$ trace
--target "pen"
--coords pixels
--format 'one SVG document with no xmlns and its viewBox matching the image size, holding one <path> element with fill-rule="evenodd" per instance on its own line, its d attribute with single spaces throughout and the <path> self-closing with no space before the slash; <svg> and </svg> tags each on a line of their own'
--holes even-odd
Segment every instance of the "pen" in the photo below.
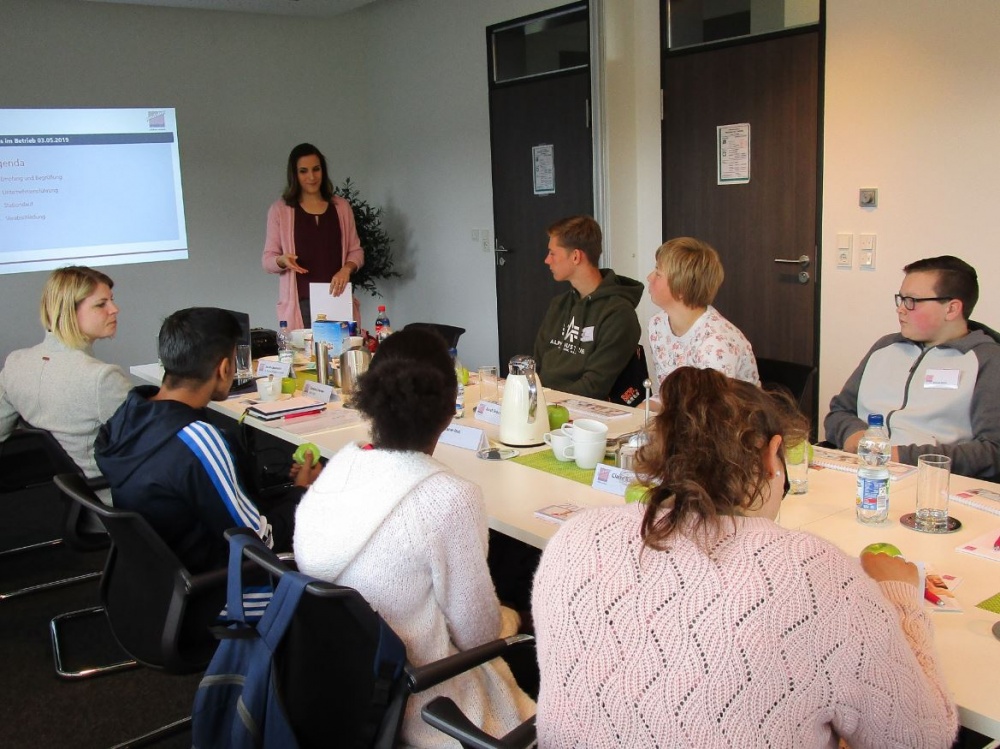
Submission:
<svg viewBox="0 0 1000 749">
<path fill-rule="evenodd" d="M 1000 537 L 999 537 L 995 540 L 993 548 L 994 552 L 1000 552 Z"/>
<path fill-rule="evenodd" d="M 944 606 L 945 602 L 938 596 L 929 590 L 930 589 L 925 588 L 924 592 L 924 596 L 926 600 L 937 606 Z"/>
<path fill-rule="evenodd" d="M 299 418 L 304 417 L 316 415 L 323 413 L 324 409 L 321 408 L 313 410 L 292 414 L 282 417 L 285 421 Z"/>
</svg>

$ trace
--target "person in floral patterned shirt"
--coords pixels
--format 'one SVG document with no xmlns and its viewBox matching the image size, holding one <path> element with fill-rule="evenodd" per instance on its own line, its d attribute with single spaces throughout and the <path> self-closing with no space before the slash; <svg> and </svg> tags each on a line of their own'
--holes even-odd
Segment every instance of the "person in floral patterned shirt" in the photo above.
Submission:
<svg viewBox="0 0 1000 749">
<path fill-rule="evenodd" d="M 759 385 L 757 364 L 750 344 L 740 330 L 722 316 L 711 304 L 724 279 L 724 271 L 716 250 L 706 243 L 692 237 L 678 237 L 665 242 L 656 252 L 656 267 L 647 278 L 652 301 L 663 310 L 651 318 L 649 324 L 649 340 L 658 387 L 673 370 L 685 366 L 718 370 L 730 377 Z"/>
</svg>

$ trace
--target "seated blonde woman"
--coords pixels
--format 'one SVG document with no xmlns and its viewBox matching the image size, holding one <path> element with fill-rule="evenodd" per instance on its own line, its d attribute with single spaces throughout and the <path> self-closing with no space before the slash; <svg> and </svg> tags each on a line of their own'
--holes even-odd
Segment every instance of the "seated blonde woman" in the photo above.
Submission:
<svg viewBox="0 0 1000 749">
<path fill-rule="evenodd" d="M 802 440 L 808 427 L 790 400 L 711 370 L 686 367 L 669 374 L 660 390 L 663 408 L 654 421 L 651 442 L 639 452 L 638 473 L 647 489 L 645 504 L 590 509 L 567 522 L 546 546 L 534 583 L 532 604 L 541 680 L 537 716 L 539 744 L 547 749 L 642 747 L 709 749 L 728 747 L 833 748 L 844 738 L 853 749 L 950 748 L 957 729 L 957 711 L 944 683 L 935 651 L 930 617 L 924 609 L 916 567 L 902 558 L 870 553 L 854 560 L 822 538 L 779 526 L 775 520 L 788 487 L 782 444 Z"/>
<path fill-rule="evenodd" d="M 759 385 L 757 364 L 750 344 L 740 330 L 727 320 L 711 305 L 724 279 L 724 271 L 717 252 L 705 242 L 689 237 L 679 237 L 664 243 L 656 252 L 656 267 L 647 278 L 651 300 L 663 311 L 651 317 L 648 330 L 650 347 L 658 386 L 675 369 L 684 366 L 718 370 L 731 377 Z"/>
<path fill-rule="evenodd" d="M 0 443 L 7 438 L 20 421 L 50 432 L 89 479 L 101 476 L 94 457 L 94 445 L 99 427 L 113 415 L 132 387 L 125 373 L 117 366 L 103 362 L 93 356 L 92 347 L 95 341 L 115 336 L 119 311 L 112 294 L 113 281 L 102 272 L 86 267 L 67 267 L 53 271 L 46 281 L 41 300 L 41 323 L 46 332 L 44 340 L 36 346 L 11 352 L 0 374 Z M 110 505 L 110 493 L 101 491 L 103 500 Z"/>
<path fill-rule="evenodd" d="M 380 345 L 368 371 L 361 378 L 354 402 L 371 423 L 371 445 L 347 445 L 333 457 L 297 507 L 293 547 L 298 568 L 309 575 L 357 589 L 403 640 L 409 660 L 419 666 L 516 631 L 517 623 L 502 613 L 487 566 L 487 526 L 485 505 L 480 487 L 456 475 L 432 457 L 438 438 L 453 418 L 457 383 L 454 366 L 443 339 L 434 332 L 409 328 L 391 335 Z M 412 747 L 451 747 L 455 743 L 423 722 L 419 710 L 435 696 L 448 695 L 470 719 L 493 735 L 503 735 L 534 713 L 534 702 L 522 692 L 505 662 L 497 659 L 410 698 L 402 727 L 402 743 Z"/>
</svg>

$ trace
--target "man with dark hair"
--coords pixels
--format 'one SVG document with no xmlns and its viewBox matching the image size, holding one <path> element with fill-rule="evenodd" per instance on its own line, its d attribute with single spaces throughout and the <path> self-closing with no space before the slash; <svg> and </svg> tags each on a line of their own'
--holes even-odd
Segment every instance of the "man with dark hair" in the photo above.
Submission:
<svg viewBox="0 0 1000 749">
<path fill-rule="evenodd" d="M 904 268 L 905 277 L 895 300 L 901 333 L 887 335 L 876 342 L 832 402 L 824 423 L 827 439 L 848 452 L 856 452 L 870 413 L 883 413 L 893 447 L 892 459 L 914 465 L 921 454 L 935 453 L 950 456 L 955 474 L 994 479 L 1000 472 L 1000 349 L 995 332 L 969 319 L 979 295 L 977 274 L 973 267 L 954 256 L 942 256 L 913 262 Z"/>
<path fill-rule="evenodd" d="M 635 354 L 641 334 L 641 326 L 635 312 L 643 291 L 643 283 L 615 274 L 614 270 L 598 268 L 602 247 L 602 232 L 596 221 L 588 216 L 576 216 L 560 220 L 548 228 L 548 254 L 545 260 L 556 281 L 568 281 L 573 288 L 552 300 L 537 334 L 534 349 L 536 367 L 545 386 L 583 396 L 601 399 L 607 398 L 615 381 Z"/>
<path fill-rule="evenodd" d="M 235 373 L 235 349 L 242 332 L 234 315 L 218 308 L 190 308 L 173 313 L 163 322 L 157 343 L 165 374 L 161 387 L 143 386 L 133 389 L 124 403 L 98 434 L 95 452 L 97 463 L 110 484 L 114 506 L 142 514 L 192 573 L 223 567 L 229 554 L 223 531 L 236 526 L 253 528 L 268 545 L 282 551 L 290 548 L 295 504 L 319 471 L 309 460 L 296 476 L 295 485 L 270 507 L 266 518 L 246 490 L 237 465 L 242 462 L 222 432 L 207 421 L 206 407 L 211 402 L 227 398 Z"/>
</svg>

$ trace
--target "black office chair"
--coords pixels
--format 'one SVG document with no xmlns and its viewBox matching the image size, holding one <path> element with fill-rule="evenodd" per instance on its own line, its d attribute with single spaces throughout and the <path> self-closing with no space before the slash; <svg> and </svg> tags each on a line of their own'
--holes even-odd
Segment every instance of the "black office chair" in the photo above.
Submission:
<svg viewBox="0 0 1000 749">
<path fill-rule="evenodd" d="M 533 641 L 532 637 L 523 635 L 497 640 L 420 667 L 405 665 L 403 674 L 389 685 L 381 708 L 374 704 L 372 698 L 377 682 L 373 667 L 379 639 L 379 618 L 360 594 L 353 589 L 318 580 L 308 585 L 296 610 L 295 617 L 275 655 L 273 674 L 280 698 L 301 748 L 331 746 L 331 727 L 336 726 L 336 745 L 383 747 L 387 749 L 396 745 L 409 696 L 441 683 L 458 674 L 504 654 L 511 648 Z M 253 540 L 244 550 L 245 556 L 276 579 L 290 569 L 246 529 L 226 530 L 227 539 L 236 534 L 249 535 Z"/>
<path fill-rule="evenodd" d="M 0 446 L 0 494 L 37 490 L 39 501 L 48 499 L 54 476 L 61 473 L 82 473 L 52 434 L 46 430 L 25 425 L 16 429 Z M 105 532 L 90 530 L 94 523 L 81 508 L 70 501 L 63 509 L 63 531 L 61 537 L 48 539 L 0 551 L 0 559 L 27 552 L 53 548 L 65 544 L 77 551 L 85 552 L 107 548 L 110 543 Z M 101 572 L 92 572 L 44 582 L 0 593 L 0 601 L 37 592 L 54 589 L 98 578 Z M 87 480 L 89 485 L 94 489 L 106 488 L 108 483 L 102 478 Z"/>
<path fill-rule="evenodd" d="M 55 478 L 56 486 L 69 497 L 98 516 L 112 538 L 100 588 L 101 606 L 73 613 L 77 616 L 105 616 L 115 639 L 123 650 L 141 665 L 176 674 L 196 673 L 205 669 L 216 649 L 216 642 L 209 631 L 226 601 L 226 569 L 197 574 L 190 573 L 143 517 L 136 513 L 103 505 L 79 474 L 63 474 Z M 175 733 L 190 724 L 189 716 L 135 740 L 142 741 Z M 62 662 L 59 641 L 59 624 L 72 615 L 62 615 L 52 620 L 51 631 L 57 670 Z M 110 670 L 127 667 L 116 663 Z"/>
<path fill-rule="evenodd" d="M 968 328 L 971 330 L 980 330 L 996 342 L 1000 343 L 1000 332 L 998 332 L 992 328 L 980 322 L 969 320 L 968 323 Z"/>
<path fill-rule="evenodd" d="M 780 389 L 790 394 L 801 408 L 817 368 L 813 366 L 771 359 L 757 358 L 758 372 L 762 387 L 766 389 Z"/>
<path fill-rule="evenodd" d="M 418 329 L 431 330 L 440 334 L 445 340 L 449 348 L 457 348 L 460 337 L 466 330 L 463 328 L 445 324 L 418 322 L 413 322 L 406 325 L 403 329 Z"/>
<path fill-rule="evenodd" d="M 536 746 L 536 724 L 534 716 L 502 737 L 492 737 L 468 720 L 451 698 L 440 696 L 431 701 L 422 709 L 421 714 L 425 722 L 458 741 L 464 749 L 526 749 Z"/>
<path fill-rule="evenodd" d="M 632 407 L 640 405 L 646 399 L 644 382 L 649 378 L 647 362 L 643 346 L 640 344 L 633 355 L 615 381 L 607 398 L 608 401 Z"/>
</svg>

